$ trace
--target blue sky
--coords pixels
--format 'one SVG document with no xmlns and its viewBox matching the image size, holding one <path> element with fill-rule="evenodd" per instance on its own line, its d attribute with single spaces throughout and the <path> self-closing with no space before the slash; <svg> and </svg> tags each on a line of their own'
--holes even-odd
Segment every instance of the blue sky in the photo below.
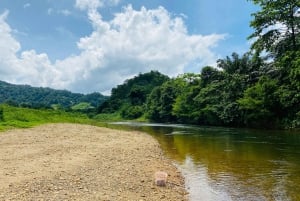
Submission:
<svg viewBox="0 0 300 201">
<path fill-rule="evenodd" d="M 244 53 L 249 49 L 249 43 L 246 38 L 254 31 L 248 26 L 252 16 L 250 15 L 258 9 L 250 2 L 246 0 L 191 0 L 187 1 L 161 0 L 67 0 L 20 0 L 16 1 L 6 0 L 0 1 L 0 80 L 6 81 L 18 84 L 30 84 L 34 86 L 51 87 L 85 93 L 96 91 L 108 94 L 113 87 L 136 74 L 154 70 L 173 76 L 187 72 L 200 72 L 202 67 L 206 65 L 214 65 L 217 59 L 225 57 L 233 52 Z"/>
</svg>

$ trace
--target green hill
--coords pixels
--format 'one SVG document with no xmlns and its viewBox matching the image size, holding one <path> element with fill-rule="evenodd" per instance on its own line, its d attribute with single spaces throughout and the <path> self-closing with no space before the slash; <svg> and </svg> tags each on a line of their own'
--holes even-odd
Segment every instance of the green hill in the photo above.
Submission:
<svg viewBox="0 0 300 201">
<path fill-rule="evenodd" d="M 79 104 L 83 102 L 88 104 L 92 107 L 97 107 L 103 103 L 108 97 L 105 96 L 99 93 L 93 93 L 85 95 L 78 93 L 73 93 L 69 91 L 65 90 L 57 90 L 49 88 L 38 87 L 34 87 L 27 85 L 19 85 L 11 84 L 6 82 L 0 81 L 0 103 L 6 103 L 10 105 L 26 107 L 31 108 L 55 108 L 70 109 L 74 106 Z"/>
<path fill-rule="evenodd" d="M 157 71 L 151 71 L 151 72 L 140 74 L 132 78 L 127 80 L 122 84 L 112 89 L 110 98 L 101 105 L 98 109 L 98 113 L 113 113 L 115 112 L 120 113 L 122 118 L 129 119 L 133 119 L 138 118 L 142 116 L 146 108 L 146 102 L 148 97 L 154 88 L 162 85 L 162 84 L 170 79 L 168 76 L 162 74 Z"/>
</svg>

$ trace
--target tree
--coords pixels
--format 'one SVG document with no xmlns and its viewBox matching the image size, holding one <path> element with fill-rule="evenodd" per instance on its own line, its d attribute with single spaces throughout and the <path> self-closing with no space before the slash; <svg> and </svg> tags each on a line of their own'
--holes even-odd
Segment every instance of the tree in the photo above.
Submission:
<svg viewBox="0 0 300 201">
<path fill-rule="evenodd" d="M 278 96 L 280 105 L 279 105 L 282 109 L 282 124 L 286 127 L 293 128 L 300 127 L 300 50 L 295 54 L 288 51 L 282 58 L 278 59 L 276 63 L 281 69 L 285 69 L 285 66 L 289 66 L 289 70 L 283 71 L 283 75 L 279 86 L 276 92 Z M 290 55 L 293 54 L 293 56 Z"/>
<path fill-rule="evenodd" d="M 256 39 L 251 48 L 259 52 L 266 51 L 272 54 L 276 57 L 280 56 L 284 52 L 289 50 L 293 51 L 297 51 L 299 49 L 300 33 L 300 16 L 298 13 L 300 6 L 300 0 L 250 0 L 261 7 L 261 10 L 251 15 L 254 17 L 250 24 L 255 30 L 253 34 L 249 36 L 249 39 Z"/>
<path fill-rule="evenodd" d="M 142 106 L 134 105 L 136 106 L 130 105 L 125 106 L 127 105 L 125 105 L 121 111 L 121 116 L 126 119 L 134 119 L 138 118 L 142 116 L 144 112 L 144 108 Z"/>
<path fill-rule="evenodd" d="M 147 95 L 149 95 L 146 93 L 148 93 L 144 86 L 134 85 L 131 89 L 129 93 L 128 98 L 129 98 L 132 105 L 143 105 L 141 104 L 145 103 Z"/>
<path fill-rule="evenodd" d="M 201 86 L 204 87 L 211 83 L 212 82 L 217 80 L 221 77 L 221 73 L 217 69 L 210 66 L 205 66 L 207 67 L 203 67 L 201 73 Z"/>
<path fill-rule="evenodd" d="M 178 122 L 182 123 L 197 124 L 198 122 L 198 112 L 194 109 L 198 107 L 195 104 L 194 98 L 195 98 L 201 89 L 202 76 L 206 77 L 206 85 L 212 78 L 214 73 L 210 74 L 216 70 L 211 67 L 204 67 L 205 71 L 206 71 L 205 75 L 191 73 L 185 74 L 177 78 L 178 82 L 179 81 L 181 80 L 182 84 L 180 85 L 181 91 L 177 96 L 172 109 L 172 114 L 177 117 L 176 118 Z"/>
<path fill-rule="evenodd" d="M 180 94 L 184 93 L 186 83 L 192 83 L 197 82 L 197 79 L 190 74 L 184 76 L 172 79 L 164 83 L 160 86 L 154 89 L 150 95 L 147 102 L 147 113 L 150 120 L 162 122 L 173 122 L 177 121 L 176 117 L 173 112 L 173 110 L 176 99 L 179 95 Z"/>
<path fill-rule="evenodd" d="M 205 87 L 206 88 L 201 88 L 199 92 L 195 98 L 193 99 L 195 102 L 195 107 L 193 110 L 193 115 L 198 118 L 197 119 L 197 123 L 207 125 L 222 125 L 221 120 L 219 117 L 219 115 L 221 111 L 221 106 L 223 95 L 223 82 L 219 82 L 215 81 L 217 82 L 213 82 Z"/>
<path fill-rule="evenodd" d="M 235 53 L 232 53 L 231 57 L 228 56 L 224 59 L 219 59 L 217 62 L 219 68 L 223 69 L 225 73 L 232 74 L 249 75 L 257 72 L 262 65 L 263 64 L 263 60 L 256 54 L 246 53 L 241 56 L 238 54 L 234 52 Z"/>
<path fill-rule="evenodd" d="M 160 121 L 160 101 L 161 91 L 161 87 L 157 86 L 159 87 L 155 87 L 150 94 L 147 100 L 147 105 L 146 103 L 147 109 L 147 117 L 151 120 L 156 122 Z"/>
<path fill-rule="evenodd" d="M 275 92 L 278 87 L 278 83 L 274 80 L 267 77 L 261 77 L 259 81 L 253 86 L 247 89 L 244 93 L 244 97 L 238 100 L 239 105 L 244 114 L 243 115 L 243 119 L 246 126 L 255 127 L 270 127 L 274 128 L 278 122 L 277 122 L 281 108 L 279 107 L 278 98 Z"/>
</svg>

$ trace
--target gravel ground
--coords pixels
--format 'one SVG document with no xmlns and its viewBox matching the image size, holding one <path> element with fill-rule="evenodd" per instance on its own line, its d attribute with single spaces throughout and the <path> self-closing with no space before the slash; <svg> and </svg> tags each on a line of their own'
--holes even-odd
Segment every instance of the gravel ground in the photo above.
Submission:
<svg viewBox="0 0 300 201">
<path fill-rule="evenodd" d="M 0 200 L 99 200 L 107 201 L 111 200 L 148 201 L 168 200 L 172 201 L 181 200 L 188 200 L 188 195 L 184 188 L 184 182 L 180 172 L 176 168 L 169 159 L 165 157 L 157 142 L 149 135 L 138 132 L 130 132 L 114 130 L 86 125 L 70 124 L 50 124 L 28 129 L 17 129 L 0 133 Z M 154 184 L 154 175 L 155 171 L 164 171 L 168 173 L 167 187 L 159 187 Z"/>
</svg>

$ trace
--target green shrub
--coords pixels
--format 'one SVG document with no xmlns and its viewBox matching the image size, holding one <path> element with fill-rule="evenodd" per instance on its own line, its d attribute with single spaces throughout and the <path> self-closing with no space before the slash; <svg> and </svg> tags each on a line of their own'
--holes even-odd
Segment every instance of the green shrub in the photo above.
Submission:
<svg viewBox="0 0 300 201">
<path fill-rule="evenodd" d="M 121 116 L 126 119 L 134 119 L 138 118 L 142 116 L 144 111 L 143 112 L 143 107 L 141 106 L 131 106 L 124 108 L 121 112 Z"/>
</svg>

